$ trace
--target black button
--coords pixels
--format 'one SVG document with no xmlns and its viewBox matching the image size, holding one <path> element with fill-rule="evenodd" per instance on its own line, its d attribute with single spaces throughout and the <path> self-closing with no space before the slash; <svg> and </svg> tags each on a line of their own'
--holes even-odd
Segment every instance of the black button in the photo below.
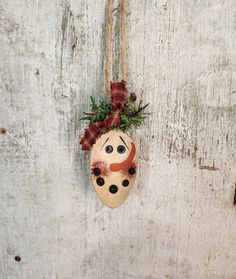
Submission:
<svg viewBox="0 0 236 279">
<path fill-rule="evenodd" d="M 98 174 L 99 176 L 101 172 L 99 168 L 94 168 L 93 171 L 94 175 L 98 176 Z"/>
<path fill-rule="evenodd" d="M 96 181 L 99 186 L 103 186 L 105 182 L 103 178 L 101 177 L 99 177 L 99 179 L 98 177 Z"/>
<path fill-rule="evenodd" d="M 125 153 L 126 149 L 125 146 L 121 145 L 120 144 L 117 148 L 117 152 L 121 154 Z"/>
<path fill-rule="evenodd" d="M 113 147 L 111 145 L 107 145 L 105 149 L 106 153 L 110 154 L 111 153 L 113 152 Z"/>
<path fill-rule="evenodd" d="M 126 187 L 129 185 L 129 181 L 130 180 L 127 179 L 123 180 L 122 184 L 125 188 Z"/>
<path fill-rule="evenodd" d="M 118 189 L 119 188 L 115 185 L 111 185 L 109 188 L 110 193 L 114 194 L 117 193 Z"/>
<path fill-rule="evenodd" d="M 128 170 L 131 175 L 135 174 L 135 168 L 134 167 L 130 167 L 129 170 Z"/>
</svg>

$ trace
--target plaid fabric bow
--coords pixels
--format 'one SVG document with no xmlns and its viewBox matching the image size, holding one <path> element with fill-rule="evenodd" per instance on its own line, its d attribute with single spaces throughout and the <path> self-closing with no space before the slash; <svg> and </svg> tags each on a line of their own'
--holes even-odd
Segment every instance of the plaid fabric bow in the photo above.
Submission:
<svg viewBox="0 0 236 279">
<path fill-rule="evenodd" d="M 91 150 L 92 147 L 95 143 L 97 139 L 104 131 L 108 130 L 113 127 L 118 127 L 120 124 L 120 116 L 127 98 L 127 92 L 124 81 L 121 82 L 111 83 L 111 100 L 112 106 L 111 111 L 106 117 L 103 121 L 100 121 L 90 125 L 85 129 L 85 132 L 81 139 L 80 143 L 82 146 L 82 150 Z"/>
</svg>

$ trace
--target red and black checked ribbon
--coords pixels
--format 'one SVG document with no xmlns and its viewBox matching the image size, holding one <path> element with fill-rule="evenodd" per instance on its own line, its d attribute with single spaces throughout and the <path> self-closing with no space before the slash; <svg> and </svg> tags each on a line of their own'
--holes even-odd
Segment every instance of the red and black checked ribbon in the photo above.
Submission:
<svg viewBox="0 0 236 279">
<path fill-rule="evenodd" d="M 85 129 L 85 132 L 81 139 L 80 143 L 82 146 L 82 150 L 91 150 L 92 146 L 94 145 L 96 141 L 101 135 L 101 134 L 110 129 L 115 127 L 119 127 L 120 123 L 120 117 L 122 110 L 123 112 L 124 105 L 127 99 L 127 90 L 125 86 L 125 83 L 126 82 L 123 81 L 119 82 L 111 83 L 111 96 L 110 94 L 112 106 L 111 111 L 106 117 L 103 121 L 100 121 L 90 125 Z"/>
</svg>

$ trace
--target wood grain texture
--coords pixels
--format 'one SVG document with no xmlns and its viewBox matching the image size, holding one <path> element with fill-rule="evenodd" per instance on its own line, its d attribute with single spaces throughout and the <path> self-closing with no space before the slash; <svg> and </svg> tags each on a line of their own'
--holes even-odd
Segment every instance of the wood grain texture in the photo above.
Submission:
<svg viewBox="0 0 236 279">
<path fill-rule="evenodd" d="M 2 0 L 0 4 L 0 94 L 0 127 L 7 129 L 0 138 L 0 279 L 20 278 L 103 279 L 160 279 L 167 278 L 236 279 L 236 212 L 234 204 L 236 181 L 236 118 L 236 24 L 235 20 L 236 8 L 234 0 L 162 0 L 130 0 L 128 22 L 128 88 L 146 102 L 150 102 L 150 110 L 153 114 L 142 128 L 133 135 L 140 150 L 139 171 L 135 186 L 124 205 L 116 209 L 110 209 L 104 206 L 97 197 L 89 176 L 89 157 L 79 150 L 78 137 L 85 127 L 78 120 L 84 110 L 88 110 L 89 96 L 103 93 L 104 35 L 105 0 L 50 1 Z"/>
</svg>

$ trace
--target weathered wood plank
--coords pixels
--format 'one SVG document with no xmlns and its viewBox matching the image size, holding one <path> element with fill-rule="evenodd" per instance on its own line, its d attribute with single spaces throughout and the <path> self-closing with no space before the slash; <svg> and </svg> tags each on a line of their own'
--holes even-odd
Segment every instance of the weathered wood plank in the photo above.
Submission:
<svg viewBox="0 0 236 279">
<path fill-rule="evenodd" d="M 1 80 L 0 127 L 6 128 L 7 133 L 0 135 L 0 278 L 78 278 L 115 279 L 132 278 L 138 279 L 187 278 L 231 279 L 236 278 L 236 225 L 234 199 L 236 183 L 235 167 L 236 147 L 236 69 L 235 4 L 233 0 L 177 1 L 140 1 L 130 0 L 130 14 L 128 18 L 129 89 L 150 104 L 151 117 L 141 129 L 133 134 L 140 149 L 139 175 L 136 185 L 125 204 L 120 208 L 112 210 L 104 206 L 97 197 L 90 180 L 88 156 L 81 152 L 78 143 L 78 137 L 85 127 L 78 120 L 82 112 L 88 108 L 89 96 L 103 93 L 104 25 L 105 0 L 51 1 L 3 0 L 0 4 L 0 74 Z M 15 256 L 20 256 L 21 262 L 15 261 Z"/>
</svg>

